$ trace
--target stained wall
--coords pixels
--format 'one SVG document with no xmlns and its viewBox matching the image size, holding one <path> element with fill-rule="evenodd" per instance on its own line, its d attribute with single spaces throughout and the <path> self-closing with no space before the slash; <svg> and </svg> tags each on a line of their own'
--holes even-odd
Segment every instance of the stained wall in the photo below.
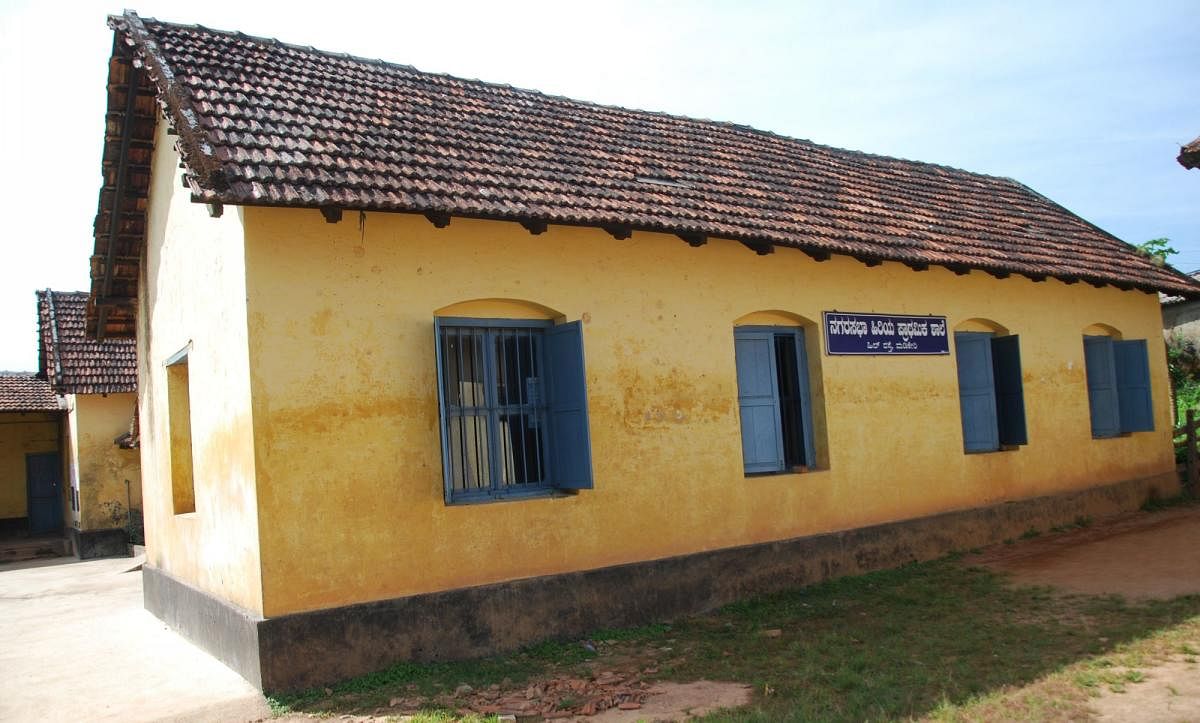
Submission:
<svg viewBox="0 0 1200 723">
<path fill-rule="evenodd" d="M 142 508 L 140 457 L 138 450 L 122 449 L 115 444 L 115 438 L 129 431 L 137 400 L 137 393 L 77 394 L 67 396 L 68 451 L 71 479 L 79 490 L 79 508 L 75 515 L 76 527 L 84 531 L 120 528 L 127 526 L 130 508 L 137 510 Z"/>
<path fill-rule="evenodd" d="M 598 229 L 555 227 L 536 237 L 514 223 L 456 219 L 440 231 L 418 215 L 368 214 L 328 225 L 318 211 L 247 208 L 244 212 L 246 307 L 264 614 L 273 615 L 840 530 L 1150 476 L 1169 491 L 1172 471 L 1166 373 L 1157 297 L 1140 292 L 931 269 L 921 273 L 892 262 L 873 268 L 840 256 L 821 263 L 788 248 L 760 257 L 738 243 L 717 239 L 693 249 L 673 235 L 641 233 L 621 241 Z M 551 311 L 551 316 L 583 321 L 595 489 L 564 497 L 456 506 L 444 504 L 433 324 L 435 312 L 466 302 L 474 315 L 506 316 L 528 303 Z M 951 328 L 984 319 L 1020 335 L 1029 443 L 1013 451 L 964 455 L 954 356 L 834 357 L 825 355 L 818 327 L 808 326 L 820 471 L 759 477 L 743 475 L 732 332 L 738 321 L 779 318 L 818 322 L 824 310 L 945 315 Z M 1090 434 L 1082 333 L 1096 322 L 1149 342 L 1156 431 L 1097 441 Z M 246 434 L 240 414 L 205 434 L 223 440 L 231 428 Z"/>
<path fill-rule="evenodd" d="M 156 135 L 149 203 L 147 240 L 139 287 L 138 350 L 143 491 L 148 563 L 200 589 L 255 613 L 262 610 L 258 537 L 258 516 L 250 402 L 243 233 L 240 209 L 230 209 L 220 218 L 211 218 L 205 206 L 194 204 L 181 184 L 179 156 L 161 118 Z M 190 413 L 195 510 L 177 513 L 173 499 L 167 365 L 182 353 L 189 357 Z"/>
</svg>

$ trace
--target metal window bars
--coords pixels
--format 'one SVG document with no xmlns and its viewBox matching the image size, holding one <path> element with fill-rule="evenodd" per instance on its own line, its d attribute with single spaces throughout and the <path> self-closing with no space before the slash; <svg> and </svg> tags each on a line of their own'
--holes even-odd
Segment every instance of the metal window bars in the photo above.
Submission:
<svg viewBox="0 0 1200 723">
<path fill-rule="evenodd" d="M 441 326 L 445 438 L 448 445 L 449 473 L 452 492 L 459 496 L 487 495 L 546 485 L 546 400 L 543 385 L 542 332 L 541 328 L 470 326 Z"/>
</svg>

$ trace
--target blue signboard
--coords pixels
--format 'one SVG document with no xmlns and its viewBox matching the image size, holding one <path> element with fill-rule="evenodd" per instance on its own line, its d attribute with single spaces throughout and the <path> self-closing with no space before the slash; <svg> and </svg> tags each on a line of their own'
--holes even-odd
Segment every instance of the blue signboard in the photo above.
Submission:
<svg viewBox="0 0 1200 723">
<path fill-rule="evenodd" d="M 946 318 L 939 316 L 916 316 L 828 311 L 822 313 L 827 355 L 940 355 L 949 353 L 949 341 Z"/>
</svg>

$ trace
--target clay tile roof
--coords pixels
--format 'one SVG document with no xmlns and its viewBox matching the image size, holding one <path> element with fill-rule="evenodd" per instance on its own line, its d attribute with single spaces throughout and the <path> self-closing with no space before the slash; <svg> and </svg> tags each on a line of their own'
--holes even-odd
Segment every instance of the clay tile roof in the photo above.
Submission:
<svg viewBox="0 0 1200 723">
<path fill-rule="evenodd" d="M 1014 180 L 824 146 L 732 124 L 598 105 L 516 88 L 418 71 L 413 68 L 200 27 L 165 23 L 128 14 L 109 18 L 116 35 L 110 73 L 110 120 L 105 179 L 113 178 L 113 146 L 127 94 L 121 88 L 137 82 L 142 95 L 155 94 L 175 132 L 194 202 L 424 213 L 440 223 L 447 215 L 523 221 L 533 230 L 545 223 L 597 226 L 622 234 L 631 229 L 671 232 L 699 242 L 704 235 L 740 240 L 765 252 L 772 246 L 794 246 L 822 259 L 835 252 L 871 263 L 881 260 L 993 272 L 1198 295 L 1200 283 L 1137 254 L 1131 247 Z M 103 228 L 105 194 L 97 227 L 97 256 L 109 245 Z M 148 115 L 139 109 L 133 122 L 135 142 Z M 147 71 L 129 81 L 130 55 Z M 93 261 L 93 278 L 103 278 L 107 264 Z M 132 283 L 137 268 L 117 273 Z M 145 196 L 130 192 L 132 203 Z"/>
<path fill-rule="evenodd" d="M 1181 147 L 1180 155 L 1177 158 L 1178 162 L 1186 168 L 1191 169 L 1200 168 L 1200 137 L 1186 145 Z"/>
<path fill-rule="evenodd" d="M 137 390 L 137 373 L 135 340 L 127 338 L 94 340 L 85 335 L 85 320 L 88 297 L 88 292 L 59 292 L 47 290 L 37 292 L 39 331 L 39 374 L 48 380 L 50 387 L 60 394 L 87 394 L 132 392 Z"/>
<path fill-rule="evenodd" d="M 61 407 L 57 398 L 48 382 L 28 372 L 0 372 L 0 412 L 34 412 L 59 411 Z"/>
</svg>

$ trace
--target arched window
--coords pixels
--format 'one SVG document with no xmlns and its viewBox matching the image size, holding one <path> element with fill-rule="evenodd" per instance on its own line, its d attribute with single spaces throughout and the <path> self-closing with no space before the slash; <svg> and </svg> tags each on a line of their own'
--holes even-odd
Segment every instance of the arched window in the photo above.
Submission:
<svg viewBox="0 0 1200 723">
<path fill-rule="evenodd" d="M 802 318 L 785 312 L 765 311 L 748 314 L 735 322 L 734 338 L 744 469 L 746 474 L 763 474 L 803 471 L 817 467 L 813 398 L 806 329 L 814 325 Z"/>
<path fill-rule="evenodd" d="M 591 488 L 592 480 L 581 323 L 577 321 L 556 324 L 551 320 L 562 316 L 538 305 L 508 300 L 482 300 L 454 305 L 440 311 L 435 318 L 439 400 L 446 502 L 465 502 Z"/>
<path fill-rule="evenodd" d="M 964 445 L 965 452 L 989 452 L 1025 444 L 1028 440 L 1026 427 L 1019 343 L 1019 337 L 1009 333 L 1005 327 L 989 320 L 972 319 L 957 325 L 954 336 Z"/>
<path fill-rule="evenodd" d="M 1116 329 L 1103 324 L 1096 324 L 1085 328 L 1083 336 L 1091 428 L 1093 438 L 1109 438 L 1138 431 L 1152 431 L 1154 427 L 1149 372 L 1147 344 L 1145 339 L 1124 340 Z"/>
</svg>

